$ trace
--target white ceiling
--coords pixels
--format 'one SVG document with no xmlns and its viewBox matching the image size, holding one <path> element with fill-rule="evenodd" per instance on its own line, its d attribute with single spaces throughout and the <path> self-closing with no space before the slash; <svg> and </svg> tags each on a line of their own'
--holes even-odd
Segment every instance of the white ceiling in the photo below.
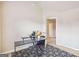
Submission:
<svg viewBox="0 0 79 59">
<path fill-rule="evenodd" d="M 42 8 L 46 10 L 47 8 L 47 10 L 50 9 L 51 10 L 61 12 L 59 11 L 64 11 L 72 9 L 79 8 L 79 1 L 43 1 L 39 2 L 36 3 L 39 3 Z"/>
<path fill-rule="evenodd" d="M 37 5 L 37 6 L 42 8 L 43 10 L 47 10 L 59 12 L 68 10 L 72 9 L 79 8 L 79 1 L 27 1 L 25 2 L 24 0 L 24 3 L 28 2 L 26 3 L 32 3 L 32 5 Z"/>
</svg>

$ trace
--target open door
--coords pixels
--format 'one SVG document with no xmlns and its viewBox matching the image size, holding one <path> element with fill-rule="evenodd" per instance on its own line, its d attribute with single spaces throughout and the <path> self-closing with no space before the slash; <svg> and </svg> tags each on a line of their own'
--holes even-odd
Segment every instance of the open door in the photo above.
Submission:
<svg viewBox="0 0 79 59">
<path fill-rule="evenodd" d="M 48 19 L 47 22 L 47 44 L 51 43 L 52 44 L 56 44 L 56 19 Z"/>
</svg>

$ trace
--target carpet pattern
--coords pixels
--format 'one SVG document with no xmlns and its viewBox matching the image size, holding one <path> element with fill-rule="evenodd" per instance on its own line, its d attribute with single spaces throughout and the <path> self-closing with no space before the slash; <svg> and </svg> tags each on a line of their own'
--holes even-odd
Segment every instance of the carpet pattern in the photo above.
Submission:
<svg viewBox="0 0 79 59">
<path fill-rule="evenodd" d="M 53 46 L 46 45 L 48 46 L 46 48 L 42 45 L 39 46 L 30 46 L 29 48 L 21 50 L 15 53 L 11 53 L 11 56 L 14 57 L 78 57 L 72 54 L 62 50 Z"/>
</svg>

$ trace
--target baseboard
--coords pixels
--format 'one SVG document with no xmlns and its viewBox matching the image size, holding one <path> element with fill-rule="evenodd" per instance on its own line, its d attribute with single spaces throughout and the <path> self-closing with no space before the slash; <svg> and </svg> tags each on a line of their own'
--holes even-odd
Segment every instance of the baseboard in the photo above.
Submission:
<svg viewBox="0 0 79 59">
<path fill-rule="evenodd" d="M 79 51 L 79 49 L 74 48 L 66 46 L 65 46 L 62 44 L 57 43 L 57 45 L 65 47 L 71 49 L 78 51 Z"/>
<path fill-rule="evenodd" d="M 55 44 L 50 44 L 48 45 L 54 46 L 61 49 L 65 51 L 73 54 L 77 56 L 79 56 L 79 50 L 78 49 L 70 48 L 72 47 L 63 46 L 62 44 L 58 44 L 54 45 Z"/>
</svg>

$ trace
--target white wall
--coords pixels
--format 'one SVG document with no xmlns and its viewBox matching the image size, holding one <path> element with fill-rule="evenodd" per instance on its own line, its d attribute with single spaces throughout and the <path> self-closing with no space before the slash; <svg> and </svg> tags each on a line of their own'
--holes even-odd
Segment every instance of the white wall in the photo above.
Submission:
<svg viewBox="0 0 79 59">
<path fill-rule="evenodd" d="M 56 24 L 57 28 L 56 33 L 57 37 L 56 38 L 57 44 L 65 46 L 71 48 L 69 47 L 76 49 L 78 49 L 79 51 L 79 47 L 78 44 L 79 46 L 78 40 L 79 42 L 78 37 L 79 39 L 78 34 L 79 30 L 77 29 L 79 29 L 78 24 L 79 26 L 78 22 L 79 22 L 78 18 L 79 19 L 78 15 L 79 13 L 79 9 L 72 9 L 67 11 L 67 10 L 63 12 L 61 11 L 62 12 L 58 12 L 52 9 L 46 8 L 45 10 L 43 7 L 43 9 L 35 2 L 4 2 L 4 8 L 3 13 L 4 11 L 3 16 L 4 16 L 3 19 L 4 17 L 3 22 L 4 22 L 3 25 L 3 42 L 2 40 L 3 46 L 3 52 L 13 50 L 14 46 L 13 48 L 14 44 L 13 45 L 14 41 L 21 40 L 22 35 L 23 36 L 26 36 L 30 34 L 33 30 L 37 30 L 46 32 L 46 19 L 51 18 L 56 18 L 57 22 L 57 26 Z"/>
<path fill-rule="evenodd" d="M 58 44 L 71 48 L 79 50 L 79 45 L 78 47 L 79 43 L 79 15 L 78 17 L 79 13 L 79 8 L 75 9 L 74 9 L 63 12 L 60 14 L 59 15 L 57 19 L 57 44 Z"/>
<path fill-rule="evenodd" d="M 43 20 L 45 21 L 44 24 L 44 30 L 46 33 L 46 19 L 52 18 L 56 18 L 56 42 L 59 46 L 60 45 L 71 48 L 78 50 L 79 50 L 79 45 L 78 47 L 79 43 L 79 15 L 78 17 L 79 13 L 79 8 L 73 9 L 72 9 L 65 11 L 61 12 L 63 11 L 59 12 L 53 11 L 53 8 L 49 9 L 48 10 L 46 6 L 46 9 L 44 8 L 43 12 L 44 10 L 43 15 Z"/>
<path fill-rule="evenodd" d="M 57 18 L 57 17 L 59 13 L 60 12 L 53 11 L 53 8 L 49 9 L 46 7 L 45 9 L 43 6 L 43 23 L 44 21 L 43 26 L 43 31 L 46 32 L 46 28 L 47 24 L 46 25 L 47 21 L 45 20 L 50 19 L 51 19 L 54 18 L 52 19 L 56 18 Z"/>
<path fill-rule="evenodd" d="M 8 51 L 13 50 L 14 46 L 13 42 L 14 44 L 14 41 L 21 40 L 21 37 L 24 36 L 28 36 L 33 30 L 37 30 L 42 31 L 42 27 L 43 29 L 42 25 L 43 21 L 42 20 L 42 11 L 39 5 L 37 7 L 37 3 L 35 6 L 34 2 L 4 2 L 4 14 L 3 12 L 4 17 L 3 30 L 4 28 L 3 32 L 4 30 L 3 35 L 4 35 L 3 42 L 3 52 L 4 52 Z"/>
</svg>

